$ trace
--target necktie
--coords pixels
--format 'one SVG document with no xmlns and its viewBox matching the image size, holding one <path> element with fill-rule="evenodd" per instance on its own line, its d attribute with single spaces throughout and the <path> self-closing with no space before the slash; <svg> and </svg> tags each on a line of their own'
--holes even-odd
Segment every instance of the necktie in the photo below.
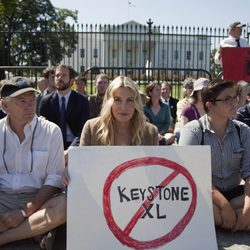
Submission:
<svg viewBox="0 0 250 250">
<path fill-rule="evenodd" d="M 237 47 L 240 47 L 240 40 L 238 39 L 236 39 Z"/>
<path fill-rule="evenodd" d="M 66 116 L 66 112 L 65 97 L 63 97 L 65 96 L 61 97 L 61 103 L 60 118 L 60 127 L 62 132 L 64 144 L 65 144 L 66 140 L 66 119 L 65 121 Z"/>
</svg>

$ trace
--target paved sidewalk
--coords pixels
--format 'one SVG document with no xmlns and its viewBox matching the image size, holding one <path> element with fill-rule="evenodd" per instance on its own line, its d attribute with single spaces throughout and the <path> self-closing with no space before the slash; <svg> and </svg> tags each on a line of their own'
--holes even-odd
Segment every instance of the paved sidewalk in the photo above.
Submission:
<svg viewBox="0 0 250 250">
<path fill-rule="evenodd" d="M 235 232 L 233 233 L 227 230 L 219 229 L 221 228 L 216 228 L 217 241 L 218 245 L 218 250 L 250 250 L 250 232 Z"/>
<path fill-rule="evenodd" d="M 238 232 L 232 233 L 229 231 L 218 228 L 216 228 L 216 233 L 218 246 L 218 250 L 250 250 L 250 232 Z M 1 250 L 40 250 L 39 244 L 32 240 L 23 240 L 25 241 L 21 241 L 14 243 L 9 244 L 3 247 L 1 247 Z M 198 249 L 201 250 L 203 249 Z"/>
</svg>

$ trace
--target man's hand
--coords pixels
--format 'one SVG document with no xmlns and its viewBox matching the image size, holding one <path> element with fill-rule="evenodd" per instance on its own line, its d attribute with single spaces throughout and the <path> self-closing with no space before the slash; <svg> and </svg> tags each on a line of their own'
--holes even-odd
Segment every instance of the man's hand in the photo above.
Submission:
<svg viewBox="0 0 250 250">
<path fill-rule="evenodd" d="M 66 186 L 64 187 L 68 186 L 70 179 L 68 172 L 68 167 L 65 167 L 64 172 L 62 179 L 62 181 L 61 181 L 63 185 L 64 186 Z"/>
<path fill-rule="evenodd" d="M 230 204 L 231 203 L 226 203 L 221 209 L 222 223 L 222 227 L 226 229 L 233 229 L 236 223 L 237 218 L 234 210 Z"/>
<path fill-rule="evenodd" d="M 237 220 L 236 224 L 234 228 L 234 231 L 246 230 L 250 230 L 250 212 L 249 208 L 248 210 L 244 208 L 243 209 L 239 209 L 237 212 Z"/>
<path fill-rule="evenodd" d="M 21 224 L 25 219 L 22 214 L 21 211 L 22 210 L 15 210 L 2 214 L 1 219 L 8 228 L 14 228 Z"/>
<path fill-rule="evenodd" d="M 65 150 L 64 152 L 65 166 L 66 168 L 68 165 L 68 150 Z"/>
</svg>

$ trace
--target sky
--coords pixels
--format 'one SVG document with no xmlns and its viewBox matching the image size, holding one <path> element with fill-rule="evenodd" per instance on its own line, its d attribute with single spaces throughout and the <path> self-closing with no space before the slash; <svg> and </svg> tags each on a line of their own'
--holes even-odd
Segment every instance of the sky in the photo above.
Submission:
<svg viewBox="0 0 250 250">
<path fill-rule="evenodd" d="M 72 10 L 78 10 L 78 24 L 99 24 L 122 24 L 127 22 L 133 20 L 142 24 L 146 24 L 150 17 L 153 22 L 153 25 L 160 26 L 174 26 L 226 28 L 234 21 L 240 21 L 247 24 L 250 23 L 250 16 L 249 12 L 250 8 L 250 0 L 206 0 L 208 1 L 200 0 L 129 0 L 66 0 L 50 0 L 54 7 L 65 8 Z"/>
</svg>

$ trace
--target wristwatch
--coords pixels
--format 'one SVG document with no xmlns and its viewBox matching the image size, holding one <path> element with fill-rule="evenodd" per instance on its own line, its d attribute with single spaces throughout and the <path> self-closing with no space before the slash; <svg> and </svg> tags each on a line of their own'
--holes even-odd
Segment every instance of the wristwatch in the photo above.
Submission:
<svg viewBox="0 0 250 250">
<path fill-rule="evenodd" d="M 25 211 L 26 210 L 20 209 L 21 213 L 24 218 L 27 218 L 28 217 Z"/>
</svg>

